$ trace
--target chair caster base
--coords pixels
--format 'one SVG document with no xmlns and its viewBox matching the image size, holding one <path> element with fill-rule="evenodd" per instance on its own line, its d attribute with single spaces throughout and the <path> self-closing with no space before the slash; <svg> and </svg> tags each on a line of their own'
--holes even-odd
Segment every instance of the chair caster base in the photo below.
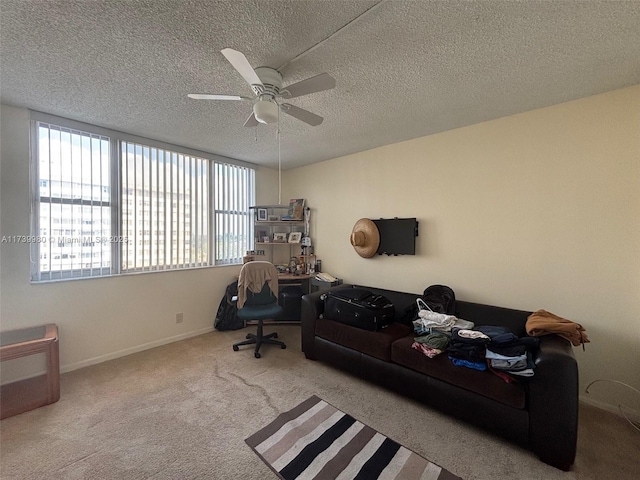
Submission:
<svg viewBox="0 0 640 480">
<path fill-rule="evenodd" d="M 261 319 L 258 324 L 257 334 L 251 333 L 246 334 L 246 340 L 238 342 L 232 345 L 234 351 L 239 351 L 239 346 L 254 345 L 254 356 L 258 359 L 262 357 L 259 351 L 262 345 L 267 344 L 278 345 L 283 349 L 287 348 L 285 343 L 277 339 L 279 335 L 275 332 L 264 335 L 263 332 L 263 325 Z"/>
</svg>

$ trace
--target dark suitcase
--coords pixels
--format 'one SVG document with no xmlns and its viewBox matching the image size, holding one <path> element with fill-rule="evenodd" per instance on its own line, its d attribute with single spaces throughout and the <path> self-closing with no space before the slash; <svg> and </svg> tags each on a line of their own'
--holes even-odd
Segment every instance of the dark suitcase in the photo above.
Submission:
<svg viewBox="0 0 640 480">
<path fill-rule="evenodd" d="M 376 331 L 385 327 L 394 321 L 395 313 L 394 305 L 385 297 L 381 295 L 377 295 L 366 289 L 358 288 L 350 288 L 331 291 L 324 294 L 324 313 L 323 318 L 329 319 L 355 327 L 371 331 Z"/>
</svg>

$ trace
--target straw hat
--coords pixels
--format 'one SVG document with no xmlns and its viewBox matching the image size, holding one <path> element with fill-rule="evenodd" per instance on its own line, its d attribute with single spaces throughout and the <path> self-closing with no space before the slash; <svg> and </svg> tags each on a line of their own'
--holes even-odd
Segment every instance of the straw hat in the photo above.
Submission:
<svg viewBox="0 0 640 480">
<path fill-rule="evenodd" d="M 374 222 L 366 218 L 362 218 L 355 223 L 350 238 L 350 242 L 359 255 L 364 258 L 369 258 L 375 255 L 378 249 L 380 241 L 380 235 L 377 227 Z"/>
</svg>

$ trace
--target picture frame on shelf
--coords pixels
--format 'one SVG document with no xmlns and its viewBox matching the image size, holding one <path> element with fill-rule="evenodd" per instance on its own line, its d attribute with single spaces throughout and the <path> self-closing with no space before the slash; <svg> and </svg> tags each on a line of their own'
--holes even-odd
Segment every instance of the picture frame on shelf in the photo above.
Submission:
<svg viewBox="0 0 640 480">
<path fill-rule="evenodd" d="M 267 221 L 268 219 L 268 210 L 265 208 L 258 208 L 257 211 L 257 221 Z"/>
<path fill-rule="evenodd" d="M 305 203 L 305 199 L 291 199 L 289 205 L 288 214 L 282 217 L 282 220 L 287 220 L 291 221 L 292 220 L 299 221 L 303 220 L 304 207 Z"/>
<path fill-rule="evenodd" d="M 286 243 L 287 241 L 287 233 L 285 232 L 275 232 L 273 235 L 273 242 L 276 243 Z"/>
<path fill-rule="evenodd" d="M 302 232 L 291 232 L 289 235 L 288 239 L 288 243 L 300 243 L 302 236 Z"/>
</svg>

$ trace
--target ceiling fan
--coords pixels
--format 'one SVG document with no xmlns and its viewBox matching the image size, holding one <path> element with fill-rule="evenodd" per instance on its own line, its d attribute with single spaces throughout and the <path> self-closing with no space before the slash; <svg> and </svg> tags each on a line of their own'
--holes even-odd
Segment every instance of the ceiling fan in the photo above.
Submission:
<svg viewBox="0 0 640 480">
<path fill-rule="evenodd" d="M 252 127 L 261 123 L 268 124 L 277 122 L 279 110 L 308 124 L 314 126 L 320 125 L 324 121 L 322 117 L 303 109 L 282 101 L 288 99 L 335 88 L 336 80 L 326 72 L 282 88 L 282 74 L 275 69 L 267 67 L 252 68 L 243 53 L 230 48 L 226 48 L 220 51 L 249 84 L 255 94 L 253 98 L 235 95 L 207 94 L 188 94 L 189 98 L 196 99 L 215 100 L 254 101 L 252 113 L 244 123 L 244 127 Z"/>
</svg>

